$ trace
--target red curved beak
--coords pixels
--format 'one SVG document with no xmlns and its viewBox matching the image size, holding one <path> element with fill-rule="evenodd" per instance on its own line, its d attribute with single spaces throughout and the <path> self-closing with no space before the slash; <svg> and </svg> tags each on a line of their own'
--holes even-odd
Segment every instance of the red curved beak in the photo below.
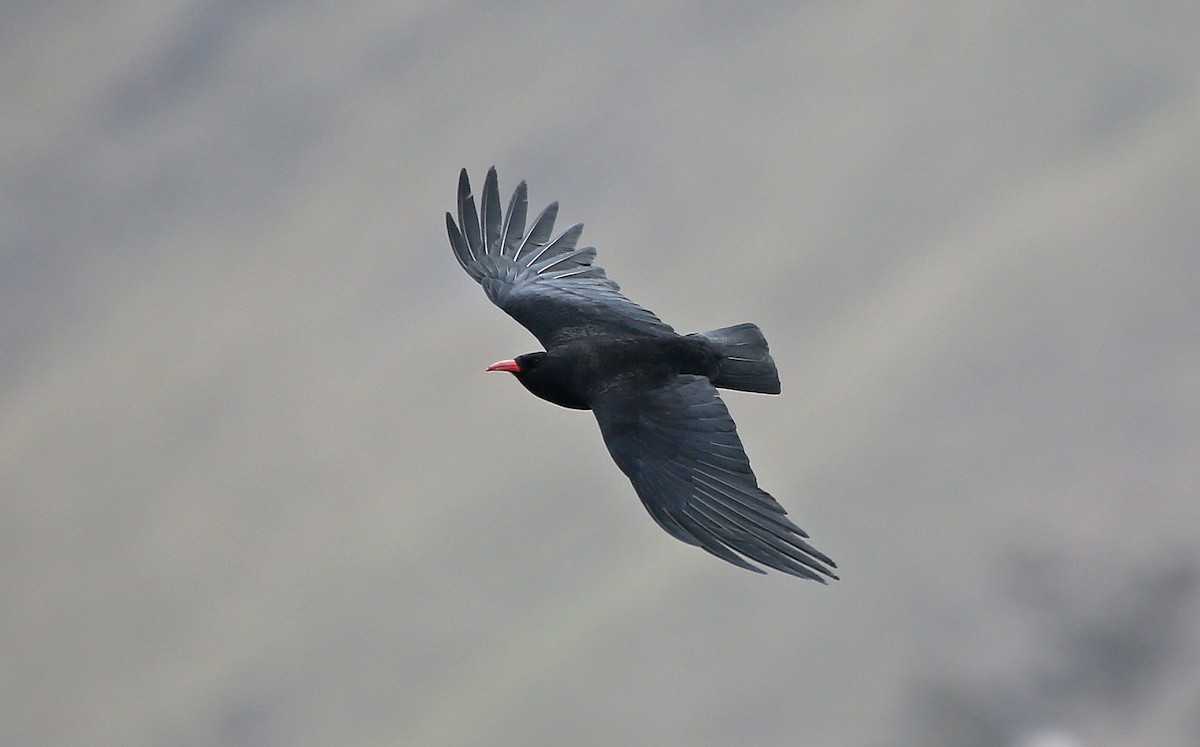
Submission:
<svg viewBox="0 0 1200 747">
<path fill-rule="evenodd" d="M 521 371 L 519 364 L 515 360 L 509 359 L 511 360 L 504 360 L 494 363 L 487 367 L 486 372 L 501 371 L 509 372 L 514 374 Z"/>
</svg>

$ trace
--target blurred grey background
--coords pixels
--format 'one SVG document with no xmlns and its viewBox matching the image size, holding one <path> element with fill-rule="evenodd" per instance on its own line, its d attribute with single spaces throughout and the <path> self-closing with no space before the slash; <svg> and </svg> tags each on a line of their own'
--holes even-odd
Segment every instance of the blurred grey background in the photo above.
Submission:
<svg viewBox="0 0 1200 747">
<path fill-rule="evenodd" d="M 295 3 L 147 0 L 89 3 L 7 2 L 0 32 L 0 737 L 4 745 L 985 745 L 1031 747 L 1200 744 L 1200 8 L 1189 2 L 763 3 Z M 839 563 L 843 580 L 828 587 L 741 571 L 673 540 L 655 526 L 605 452 L 592 418 L 542 403 L 486 364 L 538 347 L 455 265 L 443 231 L 460 166 L 481 177 L 495 163 L 505 193 L 527 178 L 534 210 L 556 198 L 626 292 L 684 332 L 752 320 L 766 331 L 784 378 L 783 396 L 727 395 L 761 482 Z"/>
</svg>

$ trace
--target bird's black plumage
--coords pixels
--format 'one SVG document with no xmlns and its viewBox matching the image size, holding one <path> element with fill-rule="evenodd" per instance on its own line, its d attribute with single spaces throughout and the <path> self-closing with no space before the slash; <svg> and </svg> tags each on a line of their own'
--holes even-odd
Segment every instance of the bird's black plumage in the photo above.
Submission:
<svg viewBox="0 0 1200 747">
<path fill-rule="evenodd" d="M 575 224 L 551 241 L 558 203 L 550 203 L 526 230 L 528 195 L 524 181 L 517 186 L 506 211 L 502 212 L 495 168 L 489 169 L 477 211 L 465 168 L 459 176 L 457 220 L 447 212 L 447 228 L 453 252 L 465 271 L 481 284 L 490 299 L 534 334 L 546 349 L 492 365 L 489 369 L 509 371 L 535 395 L 565 407 L 592 410 L 613 460 L 628 477 L 652 517 L 670 534 L 740 567 L 762 573 L 751 560 L 790 574 L 823 582 L 834 575 L 835 563 L 807 542 L 808 535 L 788 518 L 783 508 L 758 486 L 733 422 L 715 387 L 778 394 L 778 376 L 765 339 L 754 324 L 743 324 L 690 335 L 679 335 L 650 311 L 626 298 L 594 261 L 593 247 L 576 248 L 583 224 Z"/>
</svg>

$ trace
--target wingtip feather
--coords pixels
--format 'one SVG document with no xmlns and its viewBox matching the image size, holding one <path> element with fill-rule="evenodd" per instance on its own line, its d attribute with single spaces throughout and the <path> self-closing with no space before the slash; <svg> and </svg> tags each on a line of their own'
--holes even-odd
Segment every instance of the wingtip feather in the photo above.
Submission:
<svg viewBox="0 0 1200 747">
<path fill-rule="evenodd" d="M 481 197 L 480 210 L 482 221 L 484 248 L 484 253 L 490 255 L 497 255 L 501 253 L 499 246 L 502 220 L 498 184 L 498 176 L 494 166 L 488 169 Z"/>
<path fill-rule="evenodd" d="M 545 245 L 552 233 L 559 207 L 558 202 L 554 201 L 545 207 L 538 215 L 528 233 L 521 241 L 514 255 L 514 260 L 520 261 L 525 254 L 539 250 Z"/>
<path fill-rule="evenodd" d="M 519 246 L 524 232 L 528 206 L 528 189 L 525 181 L 521 181 L 514 191 L 505 214 L 503 231 L 500 240 L 500 249 L 502 254 L 515 258 L 515 249 Z"/>
</svg>

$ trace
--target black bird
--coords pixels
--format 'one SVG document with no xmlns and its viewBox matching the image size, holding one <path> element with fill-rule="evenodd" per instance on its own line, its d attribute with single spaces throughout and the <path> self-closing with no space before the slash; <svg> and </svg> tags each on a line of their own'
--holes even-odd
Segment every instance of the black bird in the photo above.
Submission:
<svg viewBox="0 0 1200 747">
<path fill-rule="evenodd" d="M 627 299 L 594 261 L 593 247 L 576 248 L 583 224 L 575 224 L 551 241 L 558 205 L 551 202 L 525 231 L 528 203 L 526 182 L 520 182 L 502 215 L 496 172 L 492 167 L 486 177 L 478 212 L 465 168 L 459 176 L 457 218 L 446 213 L 447 230 L 456 259 L 493 302 L 532 332 L 546 349 L 492 364 L 487 371 L 509 371 L 534 395 L 564 407 L 593 411 L 612 458 L 630 480 L 649 513 L 669 534 L 740 567 L 764 574 L 749 559 L 789 574 L 825 583 L 825 577 L 836 579 L 834 562 L 807 542 L 808 534 L 787 518 L 785 510 L 757 484 L 734 423 L 715 387 L 776 395 L 781 390 L 777 370 L 760 329 L 749 323 L 681 336 L 651 312 Z"/>
</svg>

